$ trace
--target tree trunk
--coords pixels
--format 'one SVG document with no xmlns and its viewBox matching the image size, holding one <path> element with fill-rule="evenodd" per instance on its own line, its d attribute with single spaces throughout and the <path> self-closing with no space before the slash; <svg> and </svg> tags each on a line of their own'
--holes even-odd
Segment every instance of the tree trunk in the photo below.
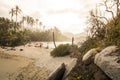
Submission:
<svg viewBox="0 0 120 80">
<path fill-rule="evenodd" d="M 17 25 L 17 13 L 16 16 L 16 22 L 14 28 L 15 32 L 16 31 Z"/>
<path fill-rule="evenodd" d="M 72 37 L 72 47 L 74 44 L 74 37 Z"/>
<path fill-rule="evenodd" d="M 55 37 L 54 34 L 54 30 L 53 33 L 53 42 L 56 49 Z"/>
<path fill-rule="evenodd" d="M 66 70 L 65 64 L 63 64 L 65 63 L 61 64 L 61 66 L 57 68 L 54 72 L 51 73 L 47 79 L 48 80 L 62 80 L 63 77 Z"/>
</svg>

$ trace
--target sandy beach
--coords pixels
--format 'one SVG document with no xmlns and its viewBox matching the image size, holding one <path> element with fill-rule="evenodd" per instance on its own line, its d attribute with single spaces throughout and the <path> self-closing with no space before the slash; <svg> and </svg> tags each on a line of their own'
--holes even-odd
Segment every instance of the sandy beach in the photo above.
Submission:
<svg viewBox="0 0 120 80">
<path fill-rule="evenodd" d="M 20 47 L 15 47 L 16 50 L 15 51 L 13 50 L 7 50 L 9 51 L 1 49 L 0 48 L 1 53 L 0 51 L 0 80 L 46 80 L 46 79 L 50 73 L 60 66 L 63 62 L 67 65 L 68 65 L 74 61 L 74 59 L 69 57 L 69 56 L 62 57 L 58 57 L 52 58 L 54 57 L 50 56 L 50 51 L 53 49 L 47 49 L 38 47 L 30 46 L 32 47 L 24 46 L 18 46 Z M 23 51 L 20 51 L 20 49 L 23 49 Z"/>
</svg>

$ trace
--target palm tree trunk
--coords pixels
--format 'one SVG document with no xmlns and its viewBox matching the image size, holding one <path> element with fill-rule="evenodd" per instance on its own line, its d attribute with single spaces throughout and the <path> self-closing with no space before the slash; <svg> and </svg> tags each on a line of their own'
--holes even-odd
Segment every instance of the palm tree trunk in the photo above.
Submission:
<svg viewBox="0 0 120 80">
<path fill-rule="evenodd" d="M 74 37 L 72 37 L 72 47 L 74 44 Z"/>
<path fill-rule="evenodd" d="M 55 37 L 54 34 L 54 30 L 53 33 L 53 42 L 56 49 Z"/>
<path fill-rule="evenodd" d="M 12 15 L 11 17 L 11 22 L 12 20 Z"/>
<path fill-rule="evenodd" d="M 16 15 L 16 23 L 15 30 L 16 32 L 17 24 L 17 13 Z"/>
<path fill-rule="evenodd" d="M 16 15 L 16 24 L 17 22 L 17 13 Z"/>
</svg>

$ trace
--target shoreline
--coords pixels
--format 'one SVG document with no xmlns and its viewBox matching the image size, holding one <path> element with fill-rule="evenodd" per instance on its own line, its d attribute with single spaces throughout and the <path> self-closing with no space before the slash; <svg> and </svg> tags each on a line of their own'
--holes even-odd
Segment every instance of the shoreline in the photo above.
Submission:
<svg viewBox="0 0 120 80">
<path fill-rule="evenodd" d="M 51 56 L 50 55 L 50 51 L 53 49 L 48 49 L 36 47 L 19 46 L 14 48 L 16 49 L 15 50 L 11 50 L 7 51 L 3 49 L 2 50 L 1 52 L 0 50 L 0 72 L 4 72 L 3 73 L 0 73 L 0 79 L 5 80 L 18 80 L 22 79 L 29 80 L 31 79 L 36 80 L 46 80 L 50 73 L 60 66 L 62 63 L 66 63 L 64 64 L 69 65 L 74 59 L 69 56 L 61 57 L 55 57 L 55 58 Z M 23 51 L 20 51 L 20 49 L 23 49 Z M 7 69 L 9 70 L 6 70 Z M 4 73 L 4 76 L 3 74 Z"/>
</svg>

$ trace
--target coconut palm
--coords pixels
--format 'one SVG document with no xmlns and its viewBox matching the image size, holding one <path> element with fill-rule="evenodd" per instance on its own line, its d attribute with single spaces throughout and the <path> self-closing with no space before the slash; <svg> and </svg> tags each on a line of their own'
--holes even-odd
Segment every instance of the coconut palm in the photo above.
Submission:
<svg viewBox="0 0 120 80">
<path fill-rule="evenodd" d="M 39 19 L 37 19 L 35 20 L 36 24 L 36 28 L 37 28 Z"/>
<path fill-rule="evenodd" d="M 28 18 L 30 19 L 30 24 L 32 28 L 35 22 L 33 18 L 33 17 Z"/>
<path fill-rule="evenodd" d="M 17 6 L 16 5 L 15 9 L 16 21 L 17 24 L 17 18 L 18 14 L 22 13 L 21 12 L 21 9 Z"/>
<path fill-rule="evenodd" d="M 32 18 L 34 17 L 26 16 L 26 21 L 28 25 L 28 26 L 33 27 L 33 26 L 35 22 L 36 21 Z"/>
<path fill-rule="evenodd" d="M 12 8 L 9 13 L 11 16 L 11 21 L 13 21 L 13 19 L 12 19 L 14 15 L 14 11 L 15 12 L 13 8 Z"/>
<path fill-rule="evenodd" d="M 23 27 L 25 22 L 26 21 L 26 17 L 24 15 L 22 18 Z"/>
<path fill-rule="evenodd" d="M 43 31 L 45 31 L 45 26 L 46 28 L 45 24 L 43 27 Z"/>
<path fill-rule="evenodd" d="M 30 16 L 26 16 L 26 21 L 28 25 L 27 28 L 29 26 L 30 22 Z"/>
<path fill-rule="evenodd" d="M 42 22 L 39 22 L 39 25 L 40 29 L 43 24 Z"/>
</svg>

